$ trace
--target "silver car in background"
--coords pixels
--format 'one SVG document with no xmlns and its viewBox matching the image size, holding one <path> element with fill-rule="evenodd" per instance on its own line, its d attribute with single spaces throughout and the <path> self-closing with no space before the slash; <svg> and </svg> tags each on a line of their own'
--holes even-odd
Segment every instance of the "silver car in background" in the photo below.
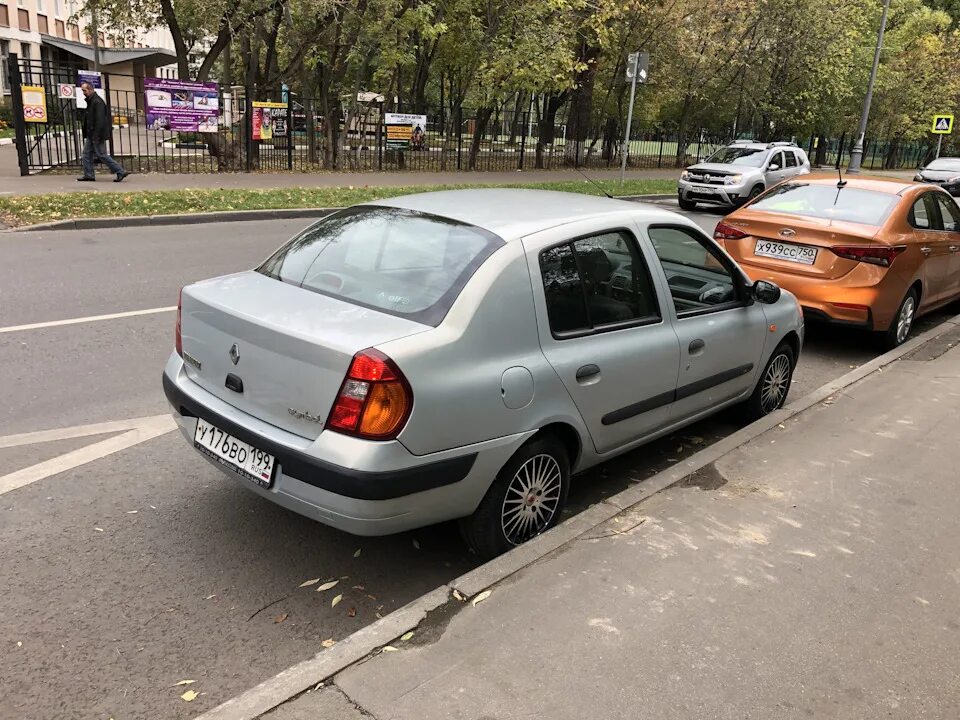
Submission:
<svg viewBox="0 0 960 720">
<path fill-rule="evenodd" d="M 746 141 L 739 141 L 719 150 L 705 161 L 689 167 L 681 173 L 678 183 L 678 199 L 681 209 L 692 210 L 700 203 L 730 207 L 740 206 L 761 194 L 765 190 L 791 177 L 811 172 L 811 166 L 806 153 L 793 142 L 758 143 Z"/>
<path fill-rule="evenodd" d="M 207 459 L 253 491 L 298 513 L 358 535 L 382 535 L 459 518 L 465 539 L 481 557 L 491 557 L 542 532 L 558 521 L 572 475 L 736 403 L 754 418 L 783 406 L 803 339 L 803 319 L 794 297 L 763 281 L 753 285 L 729 257 L 693 223 L 674 213 L 639 204 L 573 194 L 518 190 L 474 190 L 413 195 L 341 210 L 304 230 L 255 270 L 187 285 L 181 292 L 174 351 L 163 373 L 163 387 L 185 439 Z"/>
</svg>

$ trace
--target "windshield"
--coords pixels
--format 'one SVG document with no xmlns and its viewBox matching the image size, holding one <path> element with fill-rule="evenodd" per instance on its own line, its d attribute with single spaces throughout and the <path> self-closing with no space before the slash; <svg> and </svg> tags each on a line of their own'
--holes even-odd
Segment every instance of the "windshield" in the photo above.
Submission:
<svg viewBox="0 0 960 720">
<path fill-rule="evenodd" d="M 764 163 L 767 151 L 764 149 L 745 147 L 727 147 L 720 150 L 706 160 L 707 163 L 728 164 L 755 167 L 761 167 Z"/>
<path fill-rule="evenodd" d="M 284 246 L 257 270 L 273 278 L 352 303 L 434 326 L 439 324 L 473 273 L 504 241 L 483 229 L 448 219 L 395 208 L 369 206 L 351 208 L 331 215 L 308 228 Z"/>
<path fill-rule="evenodd" d="M 753 210 L 783 213 L 877 226 L 881 225 L 898 201 L 898 196 L 887 193 L 848 187 L 841 188 L 831 185 L 788 183 L 774 189 L 749 206 Z"/>
<path fill-rule="evenodd" d="M 941 158 L 933 161 L 925 168 L 928 170 L 935 171 L 960 172 L 960 158 Z"/>
</svg>

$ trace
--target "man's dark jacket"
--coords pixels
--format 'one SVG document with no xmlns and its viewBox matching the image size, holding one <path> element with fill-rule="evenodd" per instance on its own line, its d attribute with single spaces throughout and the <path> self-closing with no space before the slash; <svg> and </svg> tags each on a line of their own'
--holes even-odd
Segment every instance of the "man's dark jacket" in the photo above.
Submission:
<svg viewBox="0 0 960 720">
<path fill-rule="evenodd" d="M 86 100 L 87 108 L 83 118 L 82 131 L 84 139 L 89 138 L 96 143 L 106 142 L 112 129 L 105 102 L 98 94 L 94 93 Z"/>
</svg>

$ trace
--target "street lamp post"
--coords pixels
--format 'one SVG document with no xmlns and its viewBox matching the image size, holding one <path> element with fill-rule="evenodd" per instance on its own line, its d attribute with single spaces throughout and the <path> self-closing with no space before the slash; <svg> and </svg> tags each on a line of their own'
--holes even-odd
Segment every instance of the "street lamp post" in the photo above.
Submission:
<svg viewBox="0 0 960 720">
<path fill-rule="evenodd" d="M 871 106 L 874 87 L 881 54 L 890 0 L 884 0 L 881 22 L 878 34 L 877 44 L 875 50 L 872 69 L 861 115 L 858 132 L 855 144 L 852 150 L 847 172 L 855 174 L 860 172 L 864 146 L 865 134 Z"/>
</svg>

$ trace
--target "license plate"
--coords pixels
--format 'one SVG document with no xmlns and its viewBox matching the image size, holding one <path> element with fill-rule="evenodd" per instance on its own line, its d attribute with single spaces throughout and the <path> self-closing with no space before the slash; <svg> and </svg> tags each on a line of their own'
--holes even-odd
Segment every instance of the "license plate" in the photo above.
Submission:
<svg viewBox="0 0 960 720">
<path fill-rule="evenodd" d="M 818 249 L 794 244 L 763 240 L 757 240 L 754 255 L 773 258 L 808 265 L 813 265 L 817 257 Z"/>
<path fill-rule="evenodd" d="M 272 481 L 274 462 L 273 456 L 233 437 L 202 419 L 198 419 L 195 435 L 195 445 L 199 450 L 212 457 L 238 474 L 264 487 L 269 487 Z"/>
</svg>

